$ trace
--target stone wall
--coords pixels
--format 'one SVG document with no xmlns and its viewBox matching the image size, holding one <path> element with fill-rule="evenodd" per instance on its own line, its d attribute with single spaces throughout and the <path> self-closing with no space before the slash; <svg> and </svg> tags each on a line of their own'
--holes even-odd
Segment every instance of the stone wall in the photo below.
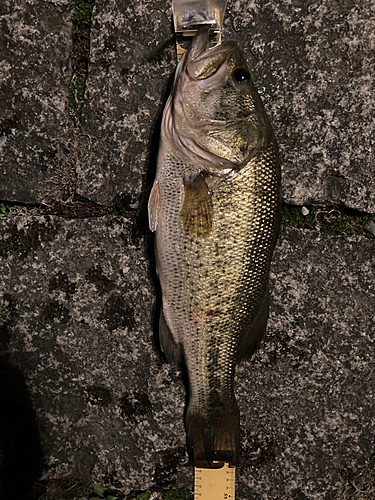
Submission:
<svg viewBox="0 0 375 500">
<path fill-rule="evenodd" d="M 193 471 L 187 464 L 184 427 L 185 387 L 181 373 L 167 364 L 160 353 L 154 329 L 159 299 L 153 270 L 152 237 L 134 219 L 141 195 L 154 174 L 159 120 L 169 83 L 176 64 L 170 6 L 159 0 L 96 0 L 91 21 L 81 23 L 90 35 L 89 63 L 81 118 L 68 104 L 74 50 L 73 19 L 85 3 L 62 0 L 3 1 L 0 7 L 0 202 L 4 202 L 0 225 L 0 470 L 4 496 L 13 498 L 15 481 L 24 500 L 36 479 L 75 478 L 128 492 L 152 487 L 192 487 Z M 348 238 L 288 227 L 282 230 L 273 260 L 271 275 L 271 308 L 267 339 L 252 360 L 238 367 L 236 384 L 242 424 L 242 453 L 237 475 L 238 498 L 250 500 L 341 500 L 357 494 L 352 486 L 363 487 L 375 433 L 374 323 L 375 317 L 375 243 L 370 232 Z M 369 0 L 272 2 L 229 0 L 223 38 L 237 40 L 244 49 L 255 81 L 275 129 L 282 158 L 284 203 L 322 207 L 322 211 L 356 215 L 366 221 L 375 210 L 373 55 L 375 47 L 374 8 Z"/>
</svg>

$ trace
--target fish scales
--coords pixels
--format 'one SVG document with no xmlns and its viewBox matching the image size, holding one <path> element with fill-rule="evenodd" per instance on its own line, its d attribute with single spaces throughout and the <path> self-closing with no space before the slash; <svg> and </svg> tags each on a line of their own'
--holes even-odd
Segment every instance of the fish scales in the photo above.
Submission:
<svg viewBox="0 0 375 500">
<path fill-rule="evenodd" d="M 185 360 L 189 379 L 190 397 L 186 420 L 188 447 L 191 461 L 196 465 L 210 466 L 214 460 L 226 460 L 234 465 L 238 462 L 239 414 L 234 394 L 234 374 L 236 361 L 251 355 L 258 345 L 264 333 L 268 312 L 268 278 L 270 261 L 278 230 L 280 214 L 280 171 L 276 143 L 258 96 L 249 78 L 242 53 L 234 43 L 208 54 L 208 32 L 201 28 L 179 66 L 172 94 L 164 112 L 156 178 L 149 201 L 150 228 L 155 231 L 156 264 L 162 291 L 162 309 L 160 325 L 161 346 L 170 362 Z M 200 57 L 209 61 L 208 77 L 196 80 L 208 85 L 201 100 L 184 87 L 183 77 L 189 70 L 189 62 L 196 65 Z M 231 87 L 236 87 L 229 78 L 241 67 L 248 87 L 242 88 L 243 94 L 237 101 Z M 220 85 L 225 97 L 227 92 L 236 111 L 231 111 L 225 98 L 219 100 L 215 85 Z M 205 105 L 212 110 L 209 119 L 207 110 L 200 111 Z M 215 69 L 215 54 L 219 60 Z"/>
</svg>

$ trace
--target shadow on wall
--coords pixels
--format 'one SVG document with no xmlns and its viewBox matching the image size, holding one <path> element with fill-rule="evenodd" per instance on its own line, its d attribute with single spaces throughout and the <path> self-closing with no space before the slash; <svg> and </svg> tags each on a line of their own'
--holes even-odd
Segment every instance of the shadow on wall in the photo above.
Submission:
<svg viewBox="0 0 375 500">
<path fill-rule="evenodd" d="M 0 498 L 19 500 L 28 500 L 32 498 L 32 491 L 35 481 L 40 477 L 43 467 L 43 454 L 36 422 L 35 412 L 32 407 L 24 377 L 20 371 L 10 365 L 7 353 L 7 348 L 10 338 L 6 324 L 0 325 Z"/>
</svg>

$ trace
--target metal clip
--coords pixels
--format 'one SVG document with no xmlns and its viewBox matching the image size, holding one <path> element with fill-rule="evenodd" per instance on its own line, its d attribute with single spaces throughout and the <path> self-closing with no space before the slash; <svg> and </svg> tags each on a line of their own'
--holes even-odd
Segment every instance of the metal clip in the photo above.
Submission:
<svg viewBox="0 0 375 500">
<path fill-rule="evenodd" d="M 221 31 L 227 0 L 172 0 L 174 26 L 176 37 L 176 45 L 178 62 L 189 46 L 196 32 L 201 25 L 210 25 L 210 50 L 221 43 Z"/>
</svg>

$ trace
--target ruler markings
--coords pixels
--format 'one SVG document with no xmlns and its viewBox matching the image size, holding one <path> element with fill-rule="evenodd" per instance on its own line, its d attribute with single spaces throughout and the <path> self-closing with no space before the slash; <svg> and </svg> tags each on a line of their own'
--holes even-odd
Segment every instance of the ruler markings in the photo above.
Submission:
<svg viewBox="0 0 375 500">
<path fill-rule="evenodd" d="M 201 498 L 201 500 L 234 500 L 235 496 L 235 467 L 230 466 L 227 462 L 222 467 L 217 469 L 201 468 L 195 468 L 195 496 Z"/>
</svg>

